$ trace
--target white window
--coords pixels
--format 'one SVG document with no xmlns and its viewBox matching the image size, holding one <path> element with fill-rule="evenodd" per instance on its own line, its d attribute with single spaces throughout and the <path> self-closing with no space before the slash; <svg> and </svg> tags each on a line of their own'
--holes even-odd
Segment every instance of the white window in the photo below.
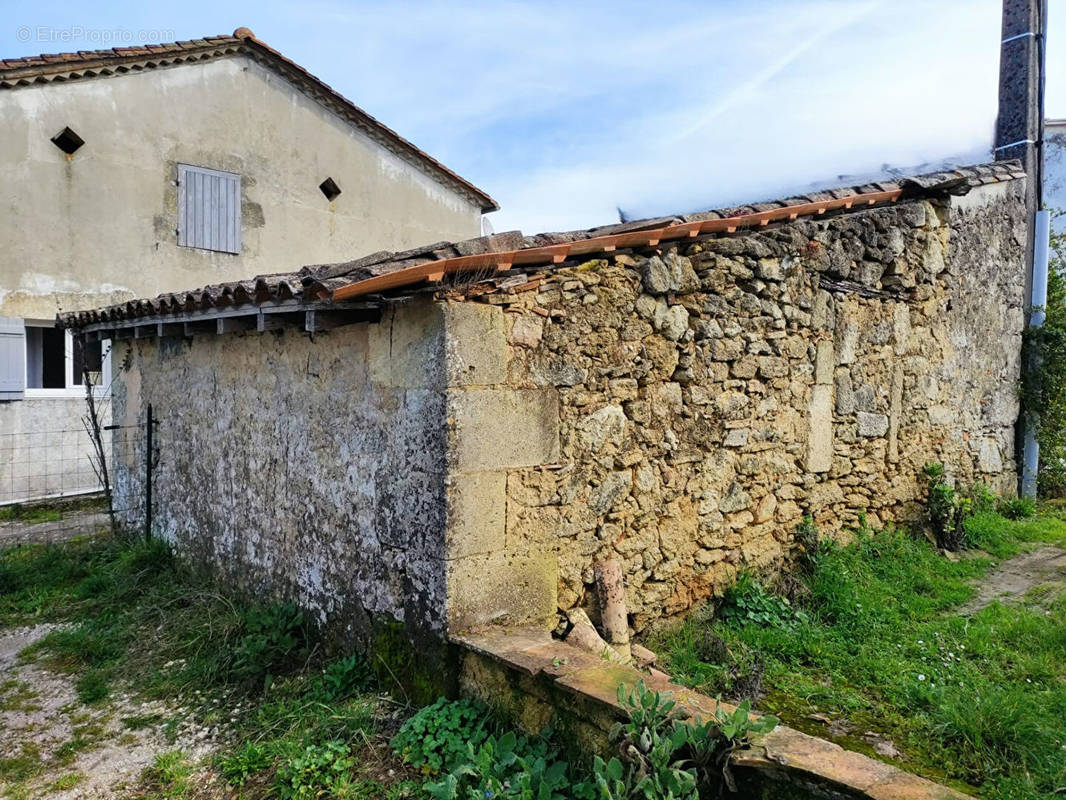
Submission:
<svg viewBox="0 0 1066 800">
<path fill-rule="evenodd" d="M 181 246 L 237 254 L 241 251 L 241 179 L 237 174 L 179 163 L 177 180 L 178 186 L 178 220 L 177 243 Z"/>
<path fill-rule="evenodd" d="M 55 398 L 84 396 L 84 377 L 87 371 L 93 384 L 106 393 L 110 379 L 110 341 L 84 342 L 69 332 L 55 327 L 53 323 L 42 321 L 0 318 L 0 400 L 15 400 L 25 398 Z"/>
</svg>

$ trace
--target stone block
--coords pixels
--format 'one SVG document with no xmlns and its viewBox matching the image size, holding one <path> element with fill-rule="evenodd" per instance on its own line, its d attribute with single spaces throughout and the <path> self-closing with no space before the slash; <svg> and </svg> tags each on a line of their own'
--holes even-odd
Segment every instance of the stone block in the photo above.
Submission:
<svg viewBox="0 0 1066 800">
<path fill-rule="evenodd" d="M 447 563 L 447 617 L 449 631 L 454 633 L 491 624 L 521 625 L 528 624 L 549 628 L 554 624 L 557 602 L 558 566 L 555 553 L 526 550 L 500 550 L 489 553 L 468 556 Z"/>
<path fill-rule="evenodd" d="M 540 344 L 543 334 L 544 319 L 537 314 L 527 313 L 515 316 L 509 341 L 514 345 L 535 348 Z"/>
<path fill-rule="evenodd" d="M 588 415 L 577 423 L 578 439 L 585 448 L 595 453 L 601 451 L 607 443 L 615 447 L 621 444 L 624 436 L 627 422 L 625 414 L 622 408 L 616 405 L 608 405 Z"/>
<path fill-rule="evenodd" d="M 827 472 L 831 469 L 833 456 L 832 405 L 832 386 L 819 384 L 813 387 L 808 413 L 809 417 L 809 428 L 807 452 L 807 470 L 814 473 Z"/>
<path fill-rule="evenodd" d="M 504 313 L 498 306 L 468 302 L 464 303 L 450 303 L 444 306 L 444 325 L 443 352 L 439 356 L 444 360 L 447 384 L 451 386 L 490 385 L 505 382 L 507 375 L 507 352 Z"/>
<path fill-rule="evenodd" d="M 994 439 L 986 438 L 981 443 L 978 455 L 978 467 L 979 471 L 988 474 L 1000 473 L 1003 469 L 1003 464 L 1000 449 L 998 444 Z"/>
<path fill-rule="evenodd" d="M 442 387 L 444 383 L 444 316 L 440 304 L 417 300 L 396 306 L 381 324 L 370 328 L 369 355 L 371 381 L 401 388 L 427 388 Z"/>
<path fill-rule="evenodd" d="M 816 350 L 815 369 L 815 384 L 828 385 L 833 383 L 834 365 L 834 345 L 832 340 L 828 339 L 823 339 L 817 342 Z"/>
<path fill-rule="evenodd" d="M 525 389 L 521 390 L 468 388 L 447 391 L 448 418 L 450 425 L 451 461 L 453 469 L 462 472 L 470 472 L 539 465 L 557 461 L 559 453 L 559 405 L 557 392 L 550 389 Z"/>
<path fill-rule="evenodd" d="M 449 476 L 446 483 L 447 523 L 445 534 L 445 558 L 450 559 L 490 552 L 505 547 L 506 475 L 503 471 L 493 472 L 456 473 Z"/>
<path fill-rule="evenodd" d="M 879 437 L 883 436 L 888 432 L 889 426 L 889 419 L 887 415 L 861 411 L 856 414 L 857 426 L 857 432 L 859 436 L 868 437 Z"/>
</svg>

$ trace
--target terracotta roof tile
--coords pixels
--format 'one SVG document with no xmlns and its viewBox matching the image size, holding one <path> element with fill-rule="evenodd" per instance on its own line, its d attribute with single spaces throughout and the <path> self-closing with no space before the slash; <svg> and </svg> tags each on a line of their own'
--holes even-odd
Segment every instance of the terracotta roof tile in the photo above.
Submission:
<svg viewBox="0 0 1066 800">
<path fill-rule="evenodd" d="M 130 318 L 158 316 L 220 304 L 236 305 L 294 299 L 309 301 L 329 298 L 333 292 L 361 281 L 449 259 L 501 253 L 508 254 L 555 245 L 575 244 L 594 237 L 605 237 L 660 230 L 672 225 L 703 222 L 803 205 L 831 203 L 858 195 L 862 188 L 893 196 L 914 197 L 964 193 L 975 186 L 1024 176 L 1019 162 L 1002 162 L 873 183 L 862 187 L 843 187 L 792 198 L 726 209 L 719 209 L 676 217 L 663 217 L 576 231 L 544 233 L 526 237 L 517 230 L 458 242 L 439 242 L 396 253 L 381 251 L 348 262 L 307 266 L 299 271 L 258 276 L 252 279 L 208 286 L 178 295 L 167 293 L 152 300 L 136 301 L 96 310 L 60 315 L 61 325 L 76 328 Z M 401 296 L 424 290 L 426 285 L 423 278 L 420 284 L 400 284 L 394 291 Z M 549 263 L 525 266 L 523 270 L 552 268 Z M 515 275 L 507 274 L 500 281 L 510 281 Z M 579 257 L 595 257 L 588 253 Z"/>
</svg>

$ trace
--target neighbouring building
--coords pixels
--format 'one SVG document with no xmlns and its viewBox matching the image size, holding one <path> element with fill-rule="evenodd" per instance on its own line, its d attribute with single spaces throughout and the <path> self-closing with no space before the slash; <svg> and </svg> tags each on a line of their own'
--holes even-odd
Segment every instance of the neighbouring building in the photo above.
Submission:
<svg viewBox="0 0 1066 800">
<path fill-rule="evenodd" d="M 4 244 L 0 259 L 0 502 L 69 492 L 97 485 L 84 453 L 82 367 L 87 364 L 107 384 L 107 343 L 78 344 L 55 327 L 55 315 L 161 293 L 383 250 L 399 250 L 424 242 L 468 238 L 480 234 L 482 214 L 498 207 L 488 196 L 242 28 L 231 35 L 167 44 L 0 60 L 0 239 Z"/>
<path fill-rule="evenodd" d="M 1043 149 L 1044 167 L 1044 184 L 1043 188 L 1044 204 L 1053 213 L 1052 222 L 1053 228 L 1058 232 L 1066 231 L 1066 119 L 1045 120 Z M 1057 212 L 1062 212 L 1062 215 L 1055 216 Z"/>
<path fill-rule="evenodd" d="M 161 417 L 154 531 L 239 586 L 293 598 L 353 637 L 365 637 L 390 620 L 431 639 L 496 623 L 556 626 L 567 610 L 592 603 L 593 562 L 610 556 L 622 562 L 631 625 L 639 632 L 725 591 L 743 566 L 770 571 L 789 563 L 797 527 L 808 514 L 828 536 L 865 521 L 877 527 L 916 514 L 925 463 L 940 461 L 962 486 L 980 481 L 1004 496 L 1015 490 L 1014 434 L 1024 300 L 1024 177 L 1017 162 L 1005 162 L 737 208 L 570 233 L 524 237 L 518 232 L 428 247 L 66 315 L 63 323 L 84 337 L 117 339 L 124 367 L 115 373 L 114 418 L 134 425 L 150 402 Z M 143 494 L 143 451 L 114 454 L 119 496 Z"/>
</svg>

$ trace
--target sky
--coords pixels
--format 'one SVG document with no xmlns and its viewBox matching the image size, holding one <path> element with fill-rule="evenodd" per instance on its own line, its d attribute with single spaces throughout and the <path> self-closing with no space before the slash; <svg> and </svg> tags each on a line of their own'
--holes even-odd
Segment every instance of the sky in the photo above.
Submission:
<svg viewBox="0 0 1066 800">
<path fill-rule="evenodd" d="M 996 112 L 1001 4 L 999 0 L 663 0 L 655 2 L 553 2 L 392 0 L 312 0 L 302 3 L 188 0 L 182 3 L 5 1 L 4 23 L 0 24 L 0 56 L 8 57 L 229 33 L 241 25 L 494 197 L 503 208 L 490 217 L 494 230 L 563 230 L 616 222 L 620 209 L 630 218 L 671 214 L 782 196 L 815 185 L 832 186 L 891 167 L 988 160 Z M 1048 117 L 1066 117 L 1066 0 L 1051 0 L 1046 107 Z"/>
</svg>

